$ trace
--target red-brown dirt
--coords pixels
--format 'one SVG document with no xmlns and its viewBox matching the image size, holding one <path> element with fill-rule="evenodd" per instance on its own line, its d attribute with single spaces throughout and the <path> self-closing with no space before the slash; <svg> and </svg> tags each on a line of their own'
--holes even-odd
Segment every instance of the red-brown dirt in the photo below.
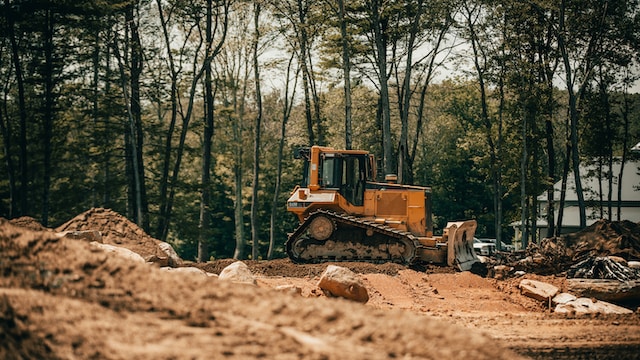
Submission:
<svg viewBox="0 0 640 360">
<path fill-rule="evenodd" d="M 327 264 L 299 265 L 284 259 L 269 261 L 245 261 L 257 279 L 258 286 L 235 284 L 204 276 L 169 272 L 152 265 L 132 262 L 101 250 L 84 241 L 57 237 L 56 230 L 101 230 L 104 242 L 128 248 L 145 256 L 158 255 L 157 242 L 119 214 L 106 209 L 91 209 L 55 230 L 42 228 L 32 219 L 0 220 L 0 359 L 38 359 L 184 359 L 251 358 L 296 359 L 388 359 L 392 358 L 457 359 L 511 359 L 522 357 L 542 359 L 613 359 L 640 358 L 640 314 L 578 317 L 552 314 L 546 305 L 521 295 L 517 286 L 521 278 L 498 280 L 445 268 L 428 266 L 420 271 L 395 264 L 337 263 L 358 273 L 369 292 L 369 303 L 360 304 L 341 299 L 327 298 L 316 285 Z M 235 260 L 225 259 L 202 264 L 186 264 L 216 274 Z M 549 282 L 565 290 L 565 277 L 529 274 L 523 277 Z M 302 290 L 301 296 L 273 289 L 280 285 L 294 285 Z"/>
</svg>

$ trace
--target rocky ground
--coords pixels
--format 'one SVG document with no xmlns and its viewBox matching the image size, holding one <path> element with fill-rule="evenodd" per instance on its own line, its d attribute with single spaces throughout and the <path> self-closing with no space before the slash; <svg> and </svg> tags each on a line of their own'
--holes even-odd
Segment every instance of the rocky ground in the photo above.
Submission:
<svg viewBox="0 0 640 360">
<path fill-rule="evenodd" d="M 237 284 L 198 272 L 175 271 L 197 267 L 211 274 L 218 274 L 235 260 L 227 259 L 197 265 L 168 258 L 166 252 L 158 250 L 160 243 L 118 214 L 106 209 L 91 209 L 56 229 L 46 229 L 30 218 L 0 220 L 0 357 L 6 359 L 219 359 L 273 358 L 282 359 L 501 359 L 529 358 L 542 359 L 640 359 L 640 314 L 635 303 L 624 304 L 634 313 L 622 315 L 554 313 L 548 304 L 522 295 L 518 285 L 523 278 L 542 281 L 567 290 L 566 269 L 558 267 L 555 272 L 547 270 L 557 253 L 539 251 L 521 266 L 524 273 L 515 274 L 515 268 L 502 280 L 435 266 L 428 266 L 412 269 L 393 264 L 338 263 L 356 273 L 368 290 L 369 300 L 366 304 L 326 296 L 318 286 L 318 280 L 328 264 L 298 265 L 284 259 L 269 261 L 245 261 L 258 285 Z M 103 243 L 128 249 L 140 255 L 142 261 L 116 254 L 85 239 L 59 235 L 62 231 L 99 230 Z M 617 236 L 628 244 L 637 240 L 633 232 Z M 606 232 L 602 229 L 591 229 L 592 239 Z M 584 248 L 563 257 L 576 254 L 584 258 Z"/>
</svg>

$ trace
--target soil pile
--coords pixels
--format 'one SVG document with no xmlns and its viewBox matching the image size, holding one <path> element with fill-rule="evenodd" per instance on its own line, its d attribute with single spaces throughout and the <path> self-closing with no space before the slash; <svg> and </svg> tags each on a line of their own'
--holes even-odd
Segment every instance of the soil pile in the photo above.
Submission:
<svg viewBox="0 0 640 360">
<path fill-rule="evenodd" d="M 105 244 L 115 245 L 123 247 L 140 254 L 143 258 L 147 259 L 153 256 L 164 257 L 168 255 L 158 246 L 159 240 L 153 238 L 147 234 L 137 225 L 118 213 L 110 209 L 98 208 L 93 208 L 83 213 L 78 215 L 57 228 L 56 232 L 91 230 L 97 230 L 101 232 Z"/>
<path fill-rule="evenodd" d="M 408 268 L 395 264 L 335 263 L 358 273 L 369 291 L 369 302 L 365 305 L 325 296 L 316 285 L 327 264 L 296 265 L 287 259 L 267 261 L 245 261 L 256 278 L 257 286 L 229 283 L 200 272 L 165 271 L 157 266 L 133 262 L 82 240 L 58 236 L 54 230 L 44 228 L 30 217 L 10 221 L 0 220 L 0 359 L 67 359 L 76 358 L 125 359 L 271 358 L 286 359 L 377 359 L 402 358 L 449 359 L 517 358 L 519 354 L 539 359 L 597 358 L 602 359 L 640 358 L 640 315 L 580 317 L 550 313 L 548 305 L 522 295 L 517 286 L 523 277 L 554 284 L 564 292 L 567 280 L 564 273 L 545 275 L 528 273 L 520 278 L 489 279 L 469 272 L 455 272 L 451 268 L 423 265 L 419 268 Z M 157 254 L 159 243 L 121 215 L 107 209 L 91 209 L 60 227 L 56 231 L 100 230 L 106 243 L 127 248 L 145 256 Z M 189 264 L 217 274 L 236 260 L 223 259 L 202 264 Z"/>
<path fill-rule="evenodd" d="M 603 219 L 578 232 L 564 236 L 564 240 L 568 248 L 573 251 L 569 254 L 574 261 L 582 261 L 588 258 L 607 256 L 618 256 L 628 260 L 640 260 L 640 224 L 629 221 L 613 222 Z"/>
<path fill-rule="evenodd" d="M 10 220 L 11 223 L 15 225 L 37 231 L 51 231 L 51 229 L 49 229 L 40 224 L 37 220 L 31 217 L 27 216 L 22 216 L 24 217 L 21 217 Z"/>
<path fill-rule="evenodd" d="M 517 358 L 516 354 L 499 346 L 487 336 L 430 318 L 399 311 L 384 311 L 338 299 L 317 298 L 309 299 L 258 287 L 223 282 L 212 277 L 171 273 L 146 264 L 135 263 L 103 251 L 84 241 L 58 237 L 51 231 L 35 231 L 12 225 L 8 220 L 0 219 L 0 272 L 0 359 L 34 358 L 167 359 L 197 358 L 360 359 L 414 358 L 437 359 L 470 358 L 478 359 Z M 114 239 L 116 234 L 140 236 L 138 231 L 131 232 L 128 222 L 116 221 L 112 230 L 106 217 L 88 213 L 64 225 L 61 230 L 71 230 L 73 223 L 93 224 L 72 229 L 94 229 L 100 224 L 111 242 L 127 245 L 138 240 Z"/>
</svg>

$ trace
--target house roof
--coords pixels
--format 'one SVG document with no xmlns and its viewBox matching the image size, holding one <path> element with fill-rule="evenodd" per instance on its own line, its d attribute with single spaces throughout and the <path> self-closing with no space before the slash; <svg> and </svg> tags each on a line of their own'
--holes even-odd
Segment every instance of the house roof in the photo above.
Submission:
<svg viewBox="0 0 640 360">
<path fill-rule="evenodd" d="M 609 184 L 606 175 L 599 176 L 600 172 L 597 164 L 580 164 L 581 183 L 583 188 L 583 193 L 586 201 L 595 200 L 601 200 L 600 192 L 604 201 L 608 200 Z M 640 161 L 636 160 L 626 161 L 623 171 L 621 201 L 640 202 Z M 618 201 L 618 178 L 621 166 L 620 160 L 612 165 L 612 201 Z M 571 171 L 567 180 L 567 189 L 565 201 L 577 201 L 577 194 L 575 188 L 575 179 Z M 554 184 L 554 199 L 560 199 L 561 180 Z M 548 201 L 546 192 L 538 196 L 538 202 L 544 202 Z M 606 164 L 601 171 L 605 173 L 609 170 Z"/>
</svg>

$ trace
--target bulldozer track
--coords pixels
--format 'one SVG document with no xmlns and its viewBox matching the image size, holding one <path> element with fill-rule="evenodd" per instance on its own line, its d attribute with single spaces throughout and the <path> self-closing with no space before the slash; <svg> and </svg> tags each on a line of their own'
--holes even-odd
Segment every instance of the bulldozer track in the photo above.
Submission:
<svg viewBox="0 0 640 360">
<path fill-rule="evenodd" d="M 418 240 L 411 233 L 393 228 L 370 220 L 326 210 L 320 209 L 310 214 L 289 236 L 285 245 L 287 253 L 294 262 L 301 263 L 318 263 L 323 262 L 358 261 L 376 263 L 392 262 L 409 265 L 418 261 L 418 250 L 421 246 Z M 313 220 L 321 216 L 330 219 L 334 226 L 334 230 L 329 238 L 322 240 L 315 239 L 308 234 L 309 227 Z"/>
</svg>

